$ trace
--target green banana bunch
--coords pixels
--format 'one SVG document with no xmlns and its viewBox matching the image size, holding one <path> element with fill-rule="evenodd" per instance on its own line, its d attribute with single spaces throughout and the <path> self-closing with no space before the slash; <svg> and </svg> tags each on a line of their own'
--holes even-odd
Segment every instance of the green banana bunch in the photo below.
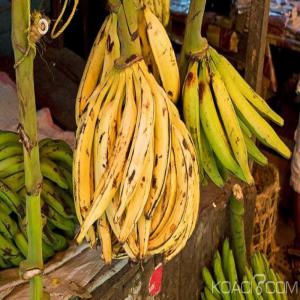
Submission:
<svg viewBox="0 0 300 300">
<path fill-rule="evenodd" d="M 251 258 L 251 266 L 246 266 L 244 275 L 241 280 L 238 279 L 236 262 L 232 251 L 230 248 L 229 241 L 227 238 L 223 243 L 221 257 L 217 250 L 212 263 L 212 268 L 211 272 L 206 266 L 202 270 L 202 277 L 204 284 L 204 288 L 201 294 L 201 299 L 207 299 L 228 300 L 232 299 L 261 300 L 266 299 L 272 300 L 287 299 L 286 291 L 284 289 L 284 284 L 279 275 L 275 270 L 271 268 L 269 263 L 265 255 L 259 252 L 253 254 Z"/>
<path fill-rule="evenodd" d="M 228 61 L 213 48 L 209 46 L 206 54 L 200 59 L 191 59 L 188 65 L 186 76 L 184 81 L 182 94 L 184 118 L 186 124 L 193 138 L 194 144 L 198 151 L 198 161 L 202 169 L 202 181 L 207 175 L 217 186 L 222 187 L 225 181 L 222 175 L 225 169 L 250 185 L 254 183 L 248 163 L 249 158 L 264 166 L 269 162 L 255 144 L 251 137 L 256 137 L 260 142 L 276 151 L 284 157 L 289 158 L 291 153 L 287 146 L 283 143 L 265 118 L 269 119 L 279 125 L 283 125 L 283 119 L 273 111 L 261 97 L 255 93 Z"/>
<path fill-rule="evenodd" d="M 279 275 L 271 268 L 266 256 L 259 252 L 254 253 L 250 258 L 251 264 L 248 264 L 246 252 L 244 225 L 244 209 L 243 194 L 239 185 L 235 185 L 230 199 L 230 228 L 232 249 L 228 238 L 223 243 L 221 251 L 222 255 L 217 251 L 214 256 L 212 264 L 212 273 L 206 266 L 202 270 L 202 276 L 205 287 L 201 295 L 201 299 L 207 299 L 228 300 L 232 299 L 237 300 L 264 300 L 262 299 L 272 300 L 287 299 L 286 291 L 284 290 L 283 283 Z"/>
<path fill-rule="evenodd" d="M 73 195 L 72 168 L 73 153 L 69 145 L 63 141 L 46 138 L 39 142 L 42 174 L 44 178 L 41 194 L 43 219 L 43 256 L 44 260 L 51 258 L 56 252 L 66 249 L 68 245 L 68 240 L 74 237 L 76 222 Z M 28 245 L 27 238 L 25 213 L 26 199 L 26 194 L 23 155 L 23 148 L 16 133 L 4 131 L 0 131 L 0 244 L 0 269 L 16 266 L 27 256 Z"/>
</svg>

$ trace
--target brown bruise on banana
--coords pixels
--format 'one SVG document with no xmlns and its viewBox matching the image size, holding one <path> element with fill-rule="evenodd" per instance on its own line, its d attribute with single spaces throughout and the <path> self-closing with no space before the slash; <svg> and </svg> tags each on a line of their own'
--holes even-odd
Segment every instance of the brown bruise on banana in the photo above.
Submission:
<svg viewBox="0 0 300 300">
<path fill-rule="evenodd" d="M 200 103 L 203 101 L 204 92 L 206 87 L 204 82 L 203 81 L 199 81 L 198 90 L 199 99 Z"/>
<path fill-rule="evenodd" d="M 110 53 L 111 53 L 114 47 L 114 42 L 111 38 L 110 33 L 107 38 L 106 44 L 106 48 L 109 54 Z"/>
<path fill-rule="evenodd" d="M 197 79 L 192 72 L 189 72 L 186 77 L 185 84 L 189 87 L 193 85 Z"/>
</svg>

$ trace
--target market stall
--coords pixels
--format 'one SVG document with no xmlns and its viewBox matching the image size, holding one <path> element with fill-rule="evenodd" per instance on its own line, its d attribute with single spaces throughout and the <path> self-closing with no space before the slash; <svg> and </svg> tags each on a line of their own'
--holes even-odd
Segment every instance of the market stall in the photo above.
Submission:
<svg viewBox="0 0 300 300">
<path fill-rule="evenodd" d="M 63 25 L 59 22 L 66 9 L 67 1 L 61 7 L 53 0 L 52 11 L 58 19 L 53 26 L 46 15 L 35 12 L 30 14 L 30 0 L 13 0 L 12 5 L 12 38 L 15 57 L 16 86 L 9 91 L 19 102 L 18 135 L 20 161 L 23 181 L 20 188 L 14 189 L 3 179 L 5 187 L 22 198 L 22 213 L 18 210 L 8 214 L 23 225 L 27 248 L 19 253 L 15 232 L 8 232 L 10 240 L 16 244 L 16 252 L 21 258 L 14 266 L 0 272 L 0 299 L 68 299 L 72 297 L 96 299 L 190 299 L 219 299 L 210 289 L 203 275 L 203 268 L 215 262 L 215 254 L 229 235 L 238 274 L 229 280 L 237 283 L 243 277 L 244 265 L 254 260 L 253 274 L 260 273 L 255 262 L 261 259 L 260 254 L 253 255 L 254 251 L 262 251 L 265 255 L 263 259 L 271 261 L 273 232 L 269 234 L 266 248 L 260 245 L 264 230 L 257 230 L 262 212 L 269 205 L 270 211 L 267 217 L 275 221 L 277 213 L 278 178 L 275 170 L 263 189 L 255 172 L 265 173 L 266 169 L 253 168 L 253 164 L 267 165 L 268 160 L 255 144 L 256 139 L 285 158 L 290 158 L 291 152 L 265 119 L 283 126 L 283 120 L 257 93 L 261 93 L 270 1 L 251 1 L 249 26 L 243 54 L 246 82 L 228 61 L 201 34 L 205 1 L 192 0 L 186 22 L 186 29 L 181 50 L 175 53 L 164 26 L 168 25 L 169 1 L 159 1 L 151 6 L 147 1 L 115 0 L 108 1 L 109 12 L 96 38 L 84 69 L 82 60 L 62 46 L 61 36 L 76 12 L 77 0 L 69 9 Z M 56 42 L 56 49 L 46 50 L 44 57 L 51 62 L 50 71 L 42 80 L 40 76 L 32 77 L 37 42 L 49 31 Z M 50 107 L 57 123 L 75 131 L 75 135 L 71 132 L 62 130 L 54 124 L 48 110 L 36 111 L 34 91 L 41 95 L 43 103 Z M 237 213 L 240 219 L 233 230 L 233 198 L 243 202 L 242 213 Z M 245 261 L 236 255 L 236 234 L 244 237 L 240 241 Z M 53 254 L 45 256 L 46 240 L 55 239 Z M 53 75 L 57 91 L 43 85 L 43 80 L 50 80 Z M 14 264 L 10 254 L 3 250 L 3 262 Z M 42 75 L 45 68 L 42 59 L 35 70 Z M 56 95 L 61 99 L 75 98 L 71 103 L 56 101 Z M 273 270 L 266 261 L 265 270 L 270 277 Z M 229 30 L 230 44 L 234 46 L 234 35 Z M 265 189 L 269 189 L 269 194 L 264 198 Z M 262 299 L 269 294 L 264 289 Z M 8 126 L 0 130 L 14 129 Z M 0 237 L 4 234 L 0 225 Z"/>
</svg>

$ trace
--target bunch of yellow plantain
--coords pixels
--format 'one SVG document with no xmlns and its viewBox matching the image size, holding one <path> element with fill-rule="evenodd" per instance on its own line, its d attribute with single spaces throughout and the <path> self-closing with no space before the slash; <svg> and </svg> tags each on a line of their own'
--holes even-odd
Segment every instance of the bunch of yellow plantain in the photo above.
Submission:
<svg viewBox="0 0 300 300">
<path fill-rule="evenodd" d="M 132 0 L 124 0 L 118 7 L 116 12 L 117 30 L 121 46 L 121 57 L 115 62 L 107 76 L 100 80 L 87 100 L 78 122 L 73 170 L 75 206 L 81 228 L 76 240 L 80 243 L 85 237 L 93 247 L 99 237 L 101 242 L 103 259 L 109 264 L 113 258 L 128 257 L 134 261 L 158 253 L 163 253 L 166 260 L 171 259 L 184 247 L 196 224 L 199 209 L 200 195 L 198 165 L 191 136 L 179 116 L 177 109 L 166 93 L 160 86 L 150 72 L 141 54 L 139 37 L 135 35 L 138 26 L 136 9 Z"/>
<path fill-rule="evenodd" d="M 142 53 L 145 61 L 149 69 L 154 75 L 156 79 L 163 87 L 170 99 L 174 102 L 178 100 L 180 92 L 179 72 L 175 54 L 170 40 L 165 29 L 156 16 L 152 13 L 148 7 L 139 8 L 139 20 L 138 35 L 141 43 Z M 92 47 L 80 84 L 76 100 L 76 118 L 77 124 L 86 106 L 88 100 L 94 91 L 104 79 L 112 68 L 115 62 L 120 56 L 120 44 L 117 27 L 117 13 L 111 12 L 102 25 Z"/>
<path fill-rule="evenodd" d="M 206 55 L 200 60 L 193 59 L 189 63 L 182 94 L 183 98 L 183 109 L 185 122 L 191 133 L 195 144 L 198 150 L 198 159 L 202 168 L 202 176 L 206 175 L 219 187 L 223 186 L 228 171 L 249 184 L 253 184 L 253 178 L 250 171 L 248 162 L 249 158 L 263 165 L 267 164 L 267 159 L 256 146 L 252 139 L 253 135 L 262 143 L 276 151 L 286 158 L 290 157 L 290 151 L 277 135 L 264 117 L 278 124 L 283 126 L 283 119 L 273 111 L 263 99 L 256 93 L 252 89 L 228 61 L 210 46 Z"/>
</svg>

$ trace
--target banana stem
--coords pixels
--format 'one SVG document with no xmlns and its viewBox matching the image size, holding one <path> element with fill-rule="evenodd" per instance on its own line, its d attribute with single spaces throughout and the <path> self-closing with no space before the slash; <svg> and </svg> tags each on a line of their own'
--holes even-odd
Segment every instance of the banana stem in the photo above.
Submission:
<svg viewBox="0 0 300 300">
<path fill-rule="evenodd" d="M 42 177 L 40 169 L 38 141 L 37 143 L 36 109 L 34 89 L 33 68 L 33 63 L 35 55 L 35 43 L 29 40 L 29 35 L 31 27 L 30 12 L 30 0 L 12 0 L 12 42 L 16 65 L 16 76 L 17 92 L 19 100 L 19 115 L 20 123 L 18 129 L 23 144 L 26 194 L 26 212 L 28 243 L 28 253 L 26 261 L 21 263 L 20 268 L 23 278 L 30 279 L 30 299 L 42 299 L 42 278 L 41 274 L 43 269 L 42 246 L 42 223 L 40 197 L 40 193 L 42 185 Z"/>
<path fill-rule="evenodd" d="M 181 52 L 180 61 L 180 70 L 185 72 L 185 70 L 187 63 L 187 57 L 198 54 L 202 52 L 206 49 L 208 44 L 206 39 L 201 36 L 201 30 L 203 18 L 206 2 L 206 0 L 191 0 L 190 4 L 189 11 L 187 18 L 185 31 L 184 40 Z"/>
<path fill-rule="evenodd" d="M 120 40 L 120 44 L 121 58 L 118 62 L 119 65 L 128 65 L 132 61 L 141 56 L 141 47 L 139 39 L 138 30 L 138 9 L 135 5 L 134 0 L 122 0 L 117 13 L 118 17 L 118 35 Z"/>
</svg>

